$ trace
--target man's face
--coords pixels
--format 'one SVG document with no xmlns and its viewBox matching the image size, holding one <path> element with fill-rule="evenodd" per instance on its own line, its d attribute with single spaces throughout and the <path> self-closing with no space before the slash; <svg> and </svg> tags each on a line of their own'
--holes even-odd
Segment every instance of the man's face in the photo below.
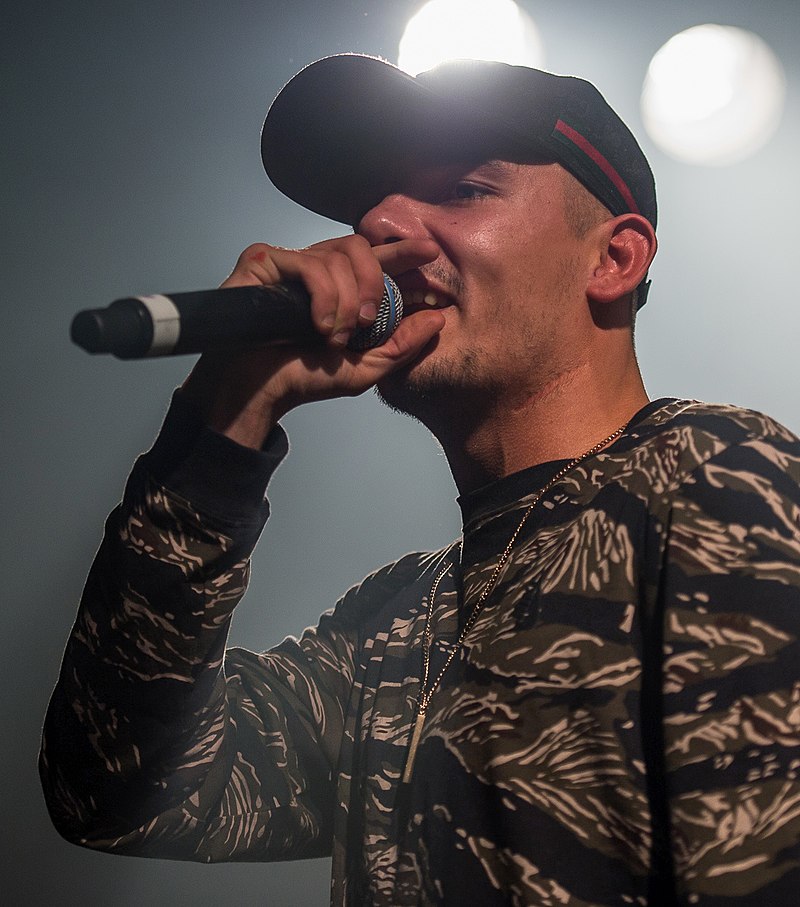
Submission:
<svg viewBox="0 0 800 907">
<path fill-rule="evenodd" d="M 380 382 L 380 393 L 389 404 L 423 418 L 426 411 L 453 405 L 482 407 L 499 398 L 524 401 L 565 375 L 579 358 L 585 305 L 585 288 L 593 263 L 591 244 L 578 236 L 567 220 L 565 202 L 567 182 L 572 179 L 558 164 L 521 164 L 493 161 L 480 163 L 418 167 L 396 193 L 388 196 L 364 216 L 356 229 L 374 245 L 409 238 L 432 238 L 442 250 L 435 262 L 397 277 L 408 315 L 432 302 L 442 309 L 447 322 L 439 335 L 415 362 Z"/>
</svg>

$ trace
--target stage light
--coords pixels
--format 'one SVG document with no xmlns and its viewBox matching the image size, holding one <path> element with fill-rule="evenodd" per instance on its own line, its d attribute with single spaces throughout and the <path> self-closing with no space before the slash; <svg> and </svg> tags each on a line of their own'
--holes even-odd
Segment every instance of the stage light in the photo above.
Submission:
<svg viewBox="0 0 800 907">
<path fill-rule="evenodd" d="M 413 75 L 430 68 L 446 59 L 463 58 L 498 60 L 510 63 L 541 67 L 543 63 L 542 43 L 533 20 L 511 0 L 430 0 L 409 20 L 399 45 L 398 66 Z"/>
<path fill-rule="evenodd" d="M 644 84 L 641 102 L 643 121 L 650 136 L 666 153 L 678 160 L 694 164 L 723 165 L 737 162 L 751 155 L 768 141 L 780 122 L 785 94 L 785 78 L 780 62 L 763 40 L 751 32 L 736 27 L 707 24 L 691 28 L 674 36 L 652 58 Z"/>
</svg>

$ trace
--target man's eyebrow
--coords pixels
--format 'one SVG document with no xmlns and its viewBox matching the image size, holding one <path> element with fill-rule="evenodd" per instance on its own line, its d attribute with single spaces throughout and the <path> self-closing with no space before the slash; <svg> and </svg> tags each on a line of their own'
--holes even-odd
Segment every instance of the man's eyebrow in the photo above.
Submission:
<svg viewBox="0 0 800 907">
<path fill-rule="evenodd" d="M 491 159 L 485 161 L 477 162 L 471 169 L 475 172 L 479 172 L 487 175 L 496 176 L 500 176 L 507 175 L 511 169 L 512 165 L 505 161 L 498 159 Z"/>
<path fill-rule="evenodd" d="M 519 165 L 502 159 L 487 159 L 489 160 L 478 161 L 471 165 L 469 169 L 470 173 L 491 178 L 498 179 L 506 178 L 517 169 Z"/>
</svg>

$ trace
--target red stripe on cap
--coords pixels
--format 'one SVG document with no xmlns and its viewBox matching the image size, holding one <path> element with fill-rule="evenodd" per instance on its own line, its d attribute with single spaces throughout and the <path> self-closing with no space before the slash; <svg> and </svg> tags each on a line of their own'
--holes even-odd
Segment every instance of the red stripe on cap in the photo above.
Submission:
<svg viewBox="0 0 800 907">
<path fill-rule="evenodd" d="M 587 139 L 560 119 L 556 124 L 556 129 L 569 139 L 597 164 L 618 190 L 631 211 L 637 214 L 641 213 L 626 183 L 610 163 Z"/>
</svg>

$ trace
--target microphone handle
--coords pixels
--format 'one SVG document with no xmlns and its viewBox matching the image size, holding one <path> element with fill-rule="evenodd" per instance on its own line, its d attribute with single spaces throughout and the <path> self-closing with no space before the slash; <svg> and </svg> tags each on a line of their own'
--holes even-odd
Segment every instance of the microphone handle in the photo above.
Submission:
<svg viewBox="0 0 800 907">
<path fill-rule="evenodd" d="M 133 359 L 172 355 L 191 354 L 256 345 L 301 342 L 307 344 L 321 342 L 323 338 L 315 329 L 310 315 L 310 295 L 301 283 L 288 283 L 268 286 L 229 287 L 212 290 L 125 298 L 116 300 L 106 308 L 83 310 L 74 317 L 71 326 L 71 340 L 89 353 L 110 353 L 121 359 Z M 354 331 L 349 344 L 350 349 L 361 350 L 379 345 L 388 339 L 402 316 L 402 302 L 399 291 L 390 277 L 384 275 L 385 293 L 374 325 Z"/>
</svg>

